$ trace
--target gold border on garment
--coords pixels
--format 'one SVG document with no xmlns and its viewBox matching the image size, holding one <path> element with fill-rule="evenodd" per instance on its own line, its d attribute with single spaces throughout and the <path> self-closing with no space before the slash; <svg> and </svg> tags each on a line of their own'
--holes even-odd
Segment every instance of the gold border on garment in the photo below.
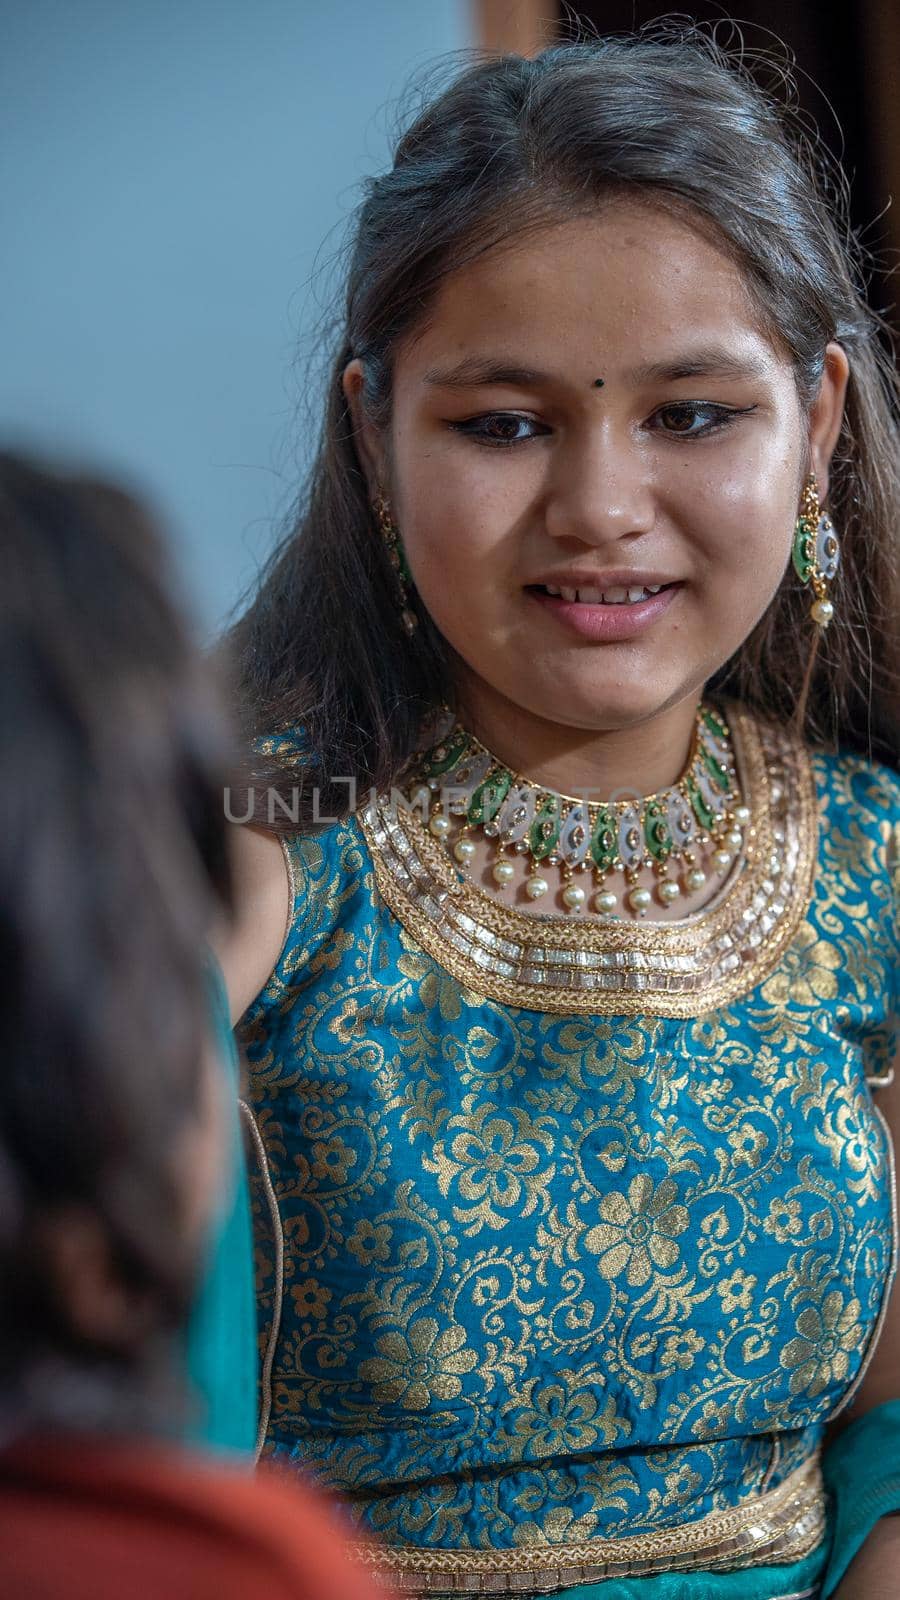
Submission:
<svg viewBox="0 0 900 1600">
<path fill-rule="evenodd" d="M 518 1007 L 546 1012 L 694 1017 L 748 993 L 772 972 L 797 932 L 811 901 L 817 845 L 817 811 L 814 774 L 808 751 L 786 729 L 758 721 L 745 709 L 733 704 L 727 710 L 741 782 L 752 816 L 743 857 L 711 904 L 688 918 L 639 924 L 527 912 L 504 904 L 459 873 L 447 852 L 415 813 L 398 804 L 371 802 L 357 816 L 371 854 L 378 892 L 405 929 L 444 969 L 476 994 Z"/>
<path fill-rule="evenodd" d="M 547 1546 L 527 1546 L 504 1550 L 395 1548 L 357 1545 L 350 1551 L 355 1558 L 389 1579 L 391 1586 L 402 1593 L 533 1594 L 619 1577 L 636 1577 L 674 1571 L 721 1571 L 800 1560 L 818 1547 L 826 1531 L 825 1499 L 818 1451 L 775 1488 L 727 1510 L 712 1512 L 690 1524 L 635 1536 Z"/>
</svg>

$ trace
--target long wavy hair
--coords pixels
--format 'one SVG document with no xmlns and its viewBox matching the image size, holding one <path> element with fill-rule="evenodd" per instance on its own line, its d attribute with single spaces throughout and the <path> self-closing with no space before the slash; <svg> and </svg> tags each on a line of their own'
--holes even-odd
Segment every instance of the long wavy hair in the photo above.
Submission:
<svg viewBox="0 0 900 1600">
<path fill-rule="evenodd" d="M 320 445 L 293 528 L 272 558 L 256 596 L 227 638 L 249 740 L 288 730 L 302 732 L 302 753 L 294 760 L 255 754 L 248 767 L 255 783 L 281 791 L 302 781 L 300 806 L 282 826 L 312 826 L 314 795 L 327 815 L 346 812 L 348 789 L 332 778 L 352 776 L 360 788 L 387 788 L 412 752 L 426 708 L 453 697 L 453 652 L 415 600 L 420 625 L 410 640 L 400 625 L 395 577 L 376 527 L 340 378 L 352 357 L 362 360 L 366 414 L 382 429 L 390 420 L 392 368 L 399 343 L 414 332 L 446 277 L 499 242 L 551 218 L 581 213 L 613 194 L 640 197 L 692 221 L 737 260 L 769 334 L 791 353 L 801 404 L 808 410 L 819 386 L 827 341 L 840 341 L 852 368 L 844 420 L 832 465 L 829 507 L 843 544 L 834 620 L 817 650 L 808 597 L 790 568 L 765 615 L 709 686 L 773 718 L 794 724 L 811 745 L 852 748 L 894 764 L 900 745 L 900 667 L 898 663 L 898 550 L 900 546 L 897 380 L 882 322 L 866 305 L 862 260 L 846 216 L 847 183 L 805 128 L 793 105 L 790 74 L 776 74 L 781 92 L 759 86 L 742 56 L 728 54 L 699 27 L 669 27 L 549 48 L 533 59 L 505 55 L 465 68 L 416 118 L 398 143 L 391 170 L 367 183 L 349 252 L 343 325 L 334 355 Z"/>
</svg>

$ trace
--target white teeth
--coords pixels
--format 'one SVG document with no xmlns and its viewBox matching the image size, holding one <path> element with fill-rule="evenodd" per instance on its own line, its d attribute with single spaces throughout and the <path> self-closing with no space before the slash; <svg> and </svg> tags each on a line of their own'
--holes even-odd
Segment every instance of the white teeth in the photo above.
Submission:
<svg viewBox="0 0 900 1600">
<path fill-rule="evenodd" d="M 553 585 L 548 584 L 543 587 L 549 596 L 562 597 L 565 601 L 586 604 L 615 604 L 638 603 L 660 592 L 664 585 L 648 585 L 644 587 L 636 587 L 614 586 L 604 591 L 592 586 L 559 588 Z"/>
</svg>

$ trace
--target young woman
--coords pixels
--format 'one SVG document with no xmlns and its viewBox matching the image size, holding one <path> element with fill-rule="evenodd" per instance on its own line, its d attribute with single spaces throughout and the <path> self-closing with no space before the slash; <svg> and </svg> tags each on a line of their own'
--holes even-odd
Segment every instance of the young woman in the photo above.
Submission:
<svg viewBox="0 0 900 1600">
<path fill-rule="evenodd" d="M 235 843 L 240 915 L 224 966 L 252 1073 L 259 1159 L 265 1450 L 318 1472 L 385 1543 L 379 1561 L 411 1592 L 588 1591 L 610 1598 L 890 1594 L 900 1546 L 900 1325 L 887 1306 L 897 1237 L 890 1137 L 900 1121 L 892 1064 L 898 981 L 898 464 L 892 376 L 835 215 L 787 118 L 701 35 L 568 46 L 470 67 L 416 119 L 360 209 L 320 453 L 298 524 L 233 638 L 256 756 L 245 827 Z M 860 1416 L 836 1443 L 834 1419 Z"/>
</svg>

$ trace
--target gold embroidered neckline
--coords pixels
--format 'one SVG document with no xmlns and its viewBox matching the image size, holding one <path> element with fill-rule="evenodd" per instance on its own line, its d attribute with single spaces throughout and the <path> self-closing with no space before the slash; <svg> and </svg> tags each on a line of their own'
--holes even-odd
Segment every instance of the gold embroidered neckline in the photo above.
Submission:
<svg viewBox="0 0 900 1600">
<path fill-rule="evenodd" d="M 528 912 L 504 904 L 462 876 L 416 814 L 383 798 L 364 807 L 358 817 L 372 856 L 377 889 L 400 923 L 437 962 L 475 993 L 515 1006 L 555 1013 L 696 1016 L 751 990 L 774 968 L 804 917 L 811 897 L 817 840 L 815 787 L 809 753 L 787 730 L 758 720 L 735 704 L 727 708 L 743 790 L 751 810 L 743 857 L 713 900 L 700 911 L 680 920 L 635 924 Z"/>
</svg>

